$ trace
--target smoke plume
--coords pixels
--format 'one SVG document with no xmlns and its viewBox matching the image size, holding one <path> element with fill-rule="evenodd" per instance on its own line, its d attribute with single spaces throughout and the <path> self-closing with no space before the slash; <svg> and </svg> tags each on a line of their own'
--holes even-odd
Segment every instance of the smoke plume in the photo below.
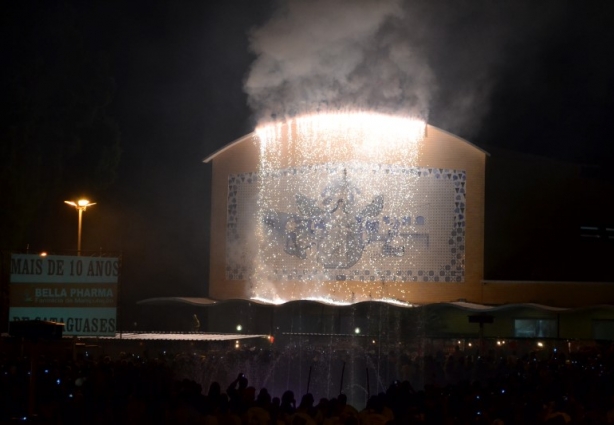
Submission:
<svg viewBox="0 0 614 425">
<path fill-rule="evenodd" d="M 279 0 L 277 9 L 266 23 L 250 32 L 250 47 L 256 58 L 244 82 L 249 104 L 261 124 L 273 116 L 280 118 L 318 111 L 367 110 L 419 117 L 456 134 L 471 138 L 480 132 L 496 100 L 505 105 L 506 87 L 523 87 L 539 73 L 541 50 L 535 46 L 549 46 L 553 33 L 564 34 L 569 13 L 554 0 L 537 4 L 529 0 L 519 0 L 512 2 L 493 2 L 489 0 L 329 0 Z"/>
<path fill-rule="evenodd" d="M 401 113 L 426 119 L 433 86 L 432 72 L 417 50 L 412 47 L 412 28 L 409 24 L 406 7 L 399 1 L 364 0 L 284 0 L 266 24 L 253 30 L 250 35 L 250 47 L 257 56 L 245 82 L 249 105 L 261 121 L 274 116 L 281 118 L 314 111 L 349 109 L 365 109 Z"/>
</svg>

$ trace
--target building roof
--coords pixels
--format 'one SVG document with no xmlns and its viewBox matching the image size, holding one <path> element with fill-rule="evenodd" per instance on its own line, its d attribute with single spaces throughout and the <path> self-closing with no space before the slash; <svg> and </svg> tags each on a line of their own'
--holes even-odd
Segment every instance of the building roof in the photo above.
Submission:
<svg viewBox="0 0 614 425">
<path fill-rule="evenodd" d="M 379 302 L 407 308 L 425 308 L 450 307 L 464 310 L 476 313 L 484 313 L 521 308 L 528 308 L 545 311 L 556 312 L 564 312 L 591 309 L 614 309 L 614 305 L 606 304 L 595 305 L 571 308 L 565 307 L 558 307 L 535 303 L 514 303 L 498 305 L 486 305 L 462 301 L 444 302 L 421 305 L 394 302 L 394 300 L 375 300 L 373 301 L 364 301 L 355 304 L 374 302 Z M 322 304 L 331 305 L 321 300 L 294 300 L 279 304 L 275 304 L 256 299 L 245 299 L 215 300 L 204 297 L 162 297 L 158 298 L 151 298 L 138 301 L 137 304 L 144 305 L 160 305 L 185 304 L 202 307 L 206 307 L 231 302 L 241 302 L 272 306 L 298 302 L 312 302 Z M 343 305 L 337 305 L 341 307 L 352 305 L 348 303 Z"/>
</svg>

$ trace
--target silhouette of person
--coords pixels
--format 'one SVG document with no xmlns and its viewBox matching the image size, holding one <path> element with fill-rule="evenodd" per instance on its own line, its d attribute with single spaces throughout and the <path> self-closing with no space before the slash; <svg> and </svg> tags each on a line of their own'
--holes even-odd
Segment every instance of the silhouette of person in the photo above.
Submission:
<svg viewBox="0 0 614 425">
<path fill-rule="evenodd" d="M 194 314 L 193 317 L 193 330 L 194 332 L 198 332 L 200 329 L 200 322 L 196 314 Z"/>
</svg>

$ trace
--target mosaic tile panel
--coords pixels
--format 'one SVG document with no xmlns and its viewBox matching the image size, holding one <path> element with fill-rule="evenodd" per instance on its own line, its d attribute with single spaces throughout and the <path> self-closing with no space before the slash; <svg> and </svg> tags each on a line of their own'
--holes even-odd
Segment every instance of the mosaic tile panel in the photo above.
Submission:
<svg viewBox="0 0 614 425">
<path fill-rule="evenodd" d="M 258 269 L 258 277 L 274 281 L 341 281 L 346 280 L 370 282 L 463 282 L 465 266 L 465 213 L 466 171 L 435 168 L 414 168 L 377 164 L 326 164 L 279 170 L 265 174 L 249 173 L 230 175 L 228 181 L 226 278 L 230 280 L 248 280 Z"/>
</svg>

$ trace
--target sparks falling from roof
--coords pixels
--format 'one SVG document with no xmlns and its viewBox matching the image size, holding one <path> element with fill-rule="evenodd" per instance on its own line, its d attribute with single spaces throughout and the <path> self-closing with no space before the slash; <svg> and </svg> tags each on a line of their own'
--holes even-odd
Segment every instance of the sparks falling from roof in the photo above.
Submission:
<svg viewBox="0 0 614 425">
<path fill-rule="evenodd" d="M 325 299 L 332 303 L 351 303 L 368 300 L 381 300 L 387 298 L 386 285 L 399 285 L 383 275 L 382 260 L 391 268 L 403 261 L 412 261 L 411 255 L 382 257 L 380 247 L 371 246 L 359 235 L 368 219 L 385 211 L 390 212 L 399 211 L 414 212 L 423 207 L 414 202 L 414 183 L 417 177 L 406 171 L 417 164 L 418 144 L 424 138 L 426 125 L 423 120 L 361 111 L 357 112 L 317 114 L 303 116 L 281 123 L 275 123 L 260 127 L 256 131 L 260 149 L 257 244 L 253 251 L 254 271 L 251 280 L 254 297 L 286 301 L 283 294 L 293 293 L 300 299 Z M 339 291 L 337 296 L 330 294 L 330 283 L 359 261 L 374 274 L 371 280 L 386 282 L 378 293 L 365 289 L 364 293 Z M 399 175 L 400 185 L 390 197 L 388 184 L 375 176 L 382 172 L 382 163 L 393 167 Z M 281 227 L 293 235 L 292 247 L 280 252 L 280 244 L 284 244 L 272 229 Z M 397 249 L 392 245 L 401 243 L 390 238 L 391 250 Z M 296 199 L 295 205 L 287 205 L 287 199 Z M 279 279 L 279 270 L 283 270 L 285 279 Z M 309 283 L 301 283 L 301 279 L 307 279 Z"/>
</svg>

